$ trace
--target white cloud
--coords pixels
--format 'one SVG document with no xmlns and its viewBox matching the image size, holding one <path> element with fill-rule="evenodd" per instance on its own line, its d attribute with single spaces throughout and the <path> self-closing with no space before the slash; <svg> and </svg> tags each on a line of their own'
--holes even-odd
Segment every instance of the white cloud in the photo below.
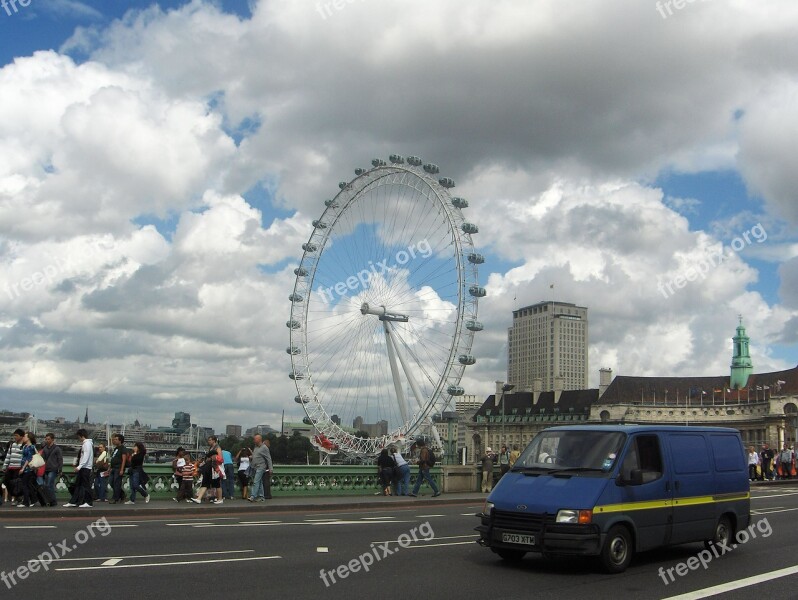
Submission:
<svg viewBox="0 0 798 600">
<path fill-rule="evenodd" d="M 795 138 L 797 5 L 790 0 L 773 0 L 766 9 L 743 1 L 696 3 L 664 21 L 652 4 L 590 0 L 569 4 L 549 0 L 472 2 L 355 2 L 323 18 L 313 5 L 281 0 L 255 4 L 251 20 L 223 13 L 219 6 L 196 1 L 177 9 L 133 11 L 108 27 L 80 29 L 62 50 L 86 52 L 92 59 L 81 64 L 51 50 L 20 59 L 0 69 L 0 385 L 7 389 L 51 392 L 50 408 L 80 406 L 87 394 L 102 394 L 104 410 L 126 415 L 138 410 L 163 423 L 172 411 L 187 408 L 204 422 L 275 423 L 283 407 L 297 417 L 285 351 L 292 272 L 313 220 L 356 167 L 394 152 L 436 161 L 471 203 L 466 216 L 480 226 L 477 242 L 489 260 L 481 274 L 490 294 L 479 304 L 486 329 L 476 337 L 477 365 L 466 370 L 466 391 L 487 394 L 506 371 L 506 328 L 516 305 L 556 298 L 590 306 L 591 382 L 602 365 L 618 373 L 647 375 L 726 373 L 729 339 L 741 311 L 752 335 L 756 370 L 791 366 L 773 350 L 779 342 L 794 349 L 798 335 L 794 260 L 778 265 L 782 303 L 768 302 L 746 253 L 735 255 L 665 298 L 656 285 L 684 274 L 716 244 L 761 220 L 771 237 L 749 252 L 777 263 L 785 260 L 774 248 L 792 248 L 796 239 L 778 219 L 796 223 L 791 141 Z M 766 210 L 698 228 L 694 220 L 711 202 L 669 198 L 648 183 L 661 173 L 722 169 L 739 169 L 749 187 L 764 198 Z M 244 199 L 255 185 L 266 189 L 264 206 Z M 59 260 L 70 265 L 47 279 Z M 245 119 L 260 125 L 241 133 Z"/>
</svg>

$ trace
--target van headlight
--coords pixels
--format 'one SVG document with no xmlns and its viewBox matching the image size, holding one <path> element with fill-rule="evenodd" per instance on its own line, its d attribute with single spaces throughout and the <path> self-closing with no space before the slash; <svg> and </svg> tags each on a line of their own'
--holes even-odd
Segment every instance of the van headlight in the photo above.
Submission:
<svg viewBox="0 0 798 600">
<path fill-rule="evenodd" d="M 484 505 L 483 508 L 483 514 L 489 516 L 491 515 L 494 508 L 494 503 L 490 502 L 486 500 Z"/>
<path fill-rule="evenodd" d="M 571 524 L 588 524 L 592 522 L 592 510 L 560 509 L 557 513 L 555 523 Z"/>
</svg>

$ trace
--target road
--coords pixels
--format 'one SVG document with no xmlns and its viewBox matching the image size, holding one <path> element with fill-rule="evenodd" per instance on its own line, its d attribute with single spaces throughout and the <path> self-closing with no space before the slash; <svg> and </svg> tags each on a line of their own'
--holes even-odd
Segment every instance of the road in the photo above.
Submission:
<svg viewBox="0 0 798 600">
<path fill-rule="evenodd" d="M 530 554 L 518 565 L 509 565 L 474 543 L 479 503 L 358 509 L 355 505 L 318 512 L 273 512 L 262 514 L 209 511 L 207 515 L 115 517 L 97 521 L 103 513 L 62 518 L 43 518 L 0 522 L 4 551 L 0 557 L 0 592 L 19 597 L 106 599 L 112 591 L 138 600 L 199 596 L 293 598 L 461 598 L 529 598 L 654 599 L 671 598 L 725 584 L 733 588 L 717 598 L 798 598 L 798 485 L 752 489 L 752 510 L 755 536 L 729 553 L 679 577 L 675 568 L 703 550 L 702 544 L 684 545 L 639 555 L 623 575 L 605 575 L 590 560 L 549 561 Z M 20 581 L 18 568 L 40 555 L 42 559 L 29 564 L 36 570 Z M 45 567 L 48 552 L 64 557 Z M 704 591 L 684 598 L 708 597 Z M 666 573 L 669 567 L 674 576 L 671 582 Z"/>
</svg>

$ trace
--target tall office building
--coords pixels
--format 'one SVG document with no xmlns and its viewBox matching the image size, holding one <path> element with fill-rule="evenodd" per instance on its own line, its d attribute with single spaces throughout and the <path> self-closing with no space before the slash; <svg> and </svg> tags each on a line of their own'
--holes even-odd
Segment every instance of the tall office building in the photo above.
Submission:
<svg viewBox="0 0 798 600">
<path fill-rule="evenodd" d="M 588 321 L 587 308 L 568 303 L 545 301 L 513 311 L 513 324 L 508 330 L 508 383 L 515 386 L 515 391 L 532 391 L 575 390 L 588 388 Z"/>
</svg>

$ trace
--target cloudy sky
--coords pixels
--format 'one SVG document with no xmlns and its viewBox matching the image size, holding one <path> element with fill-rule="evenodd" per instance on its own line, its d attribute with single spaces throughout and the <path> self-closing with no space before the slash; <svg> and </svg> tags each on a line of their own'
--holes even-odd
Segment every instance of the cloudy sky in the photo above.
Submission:
<svg viewBox="0 0 798 600">
<path fill-rule="evenodd" d="M 513 309 L 550 298 L 589 306 L 591 386 L 597 385 L 599 366 L 624 375 L 714 375 L 728 373 L 736 315 L 743 314 L 757 373 L 798 364 L 798 36 L 798 4 L 793 0 L 708 0 L 676 8 L 646 0 L 329 1 L 267 0 L 146 4 L 137 0 L 30 0 L 25 7 L 18 2 L 0 7 L 0 408 L 75 419 L 88 405 L 92 419 L 167 424 L 178 409 L 205 425 L 279 423 L 280 413 L 300 419 L 286 349 L 293 273 L 323 202 L 373 158 L 414 154 L 437 164 L 471 203 L 466 216 L 481 227 L 475 241 L 488 259 L 479 276 L 489 293 L 479 306 L 485 329 L 477 338 L 463 385 L 467 392 L 486 396 L 506 374 L 506 333 Z"/>
</svg>

